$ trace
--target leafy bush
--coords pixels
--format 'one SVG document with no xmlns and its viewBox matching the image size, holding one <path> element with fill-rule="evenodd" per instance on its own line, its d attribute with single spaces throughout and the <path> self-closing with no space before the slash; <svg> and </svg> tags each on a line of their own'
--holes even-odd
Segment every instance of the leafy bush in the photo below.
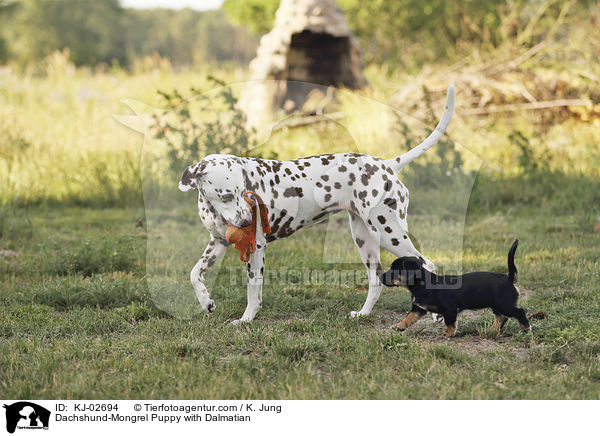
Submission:
<svg viewBox="0 0 600 436">
<path fill-rule="evenodd" d="M 218 86 L 217 92 L 208 93 L 192 87 L 188 96 L 184 97 L 179 91 L 175 90 L 171 92 L 158 91 L 163 100 L 164 108 L 160 113 L 153 115 L 154 123 L 151 127 L 155 138 L 164 141 L 167 147 L 167 157 L 170 170 L 177 173 L 191 162 L 197 161 L 206 155 L 219 153 L 232 154 L 239 156 L 248 156 L 254 151 L 257 145 L 255 131 L 246 129 L 246 114 L 237 107 L 238 100 L 230 87 L 225 86 L 225 83 L 209 75 L 208 80 Z"/>
</svg>

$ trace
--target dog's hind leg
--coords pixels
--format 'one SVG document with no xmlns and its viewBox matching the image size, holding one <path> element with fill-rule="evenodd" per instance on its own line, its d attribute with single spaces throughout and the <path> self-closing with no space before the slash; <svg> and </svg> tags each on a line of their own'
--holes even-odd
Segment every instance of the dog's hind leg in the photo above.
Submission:
<svg viewBox="0 0 600 436">
<path fill-rule="evenodd" d="M 382 291 L 382 284 L 378 278 L 382 271 L 380 263 L 380 250 L 377 238 L 368 230 L 367 226 L 359 216 L 354 214 L 350 213 L 350 224 L 353 238 L 367 271 L 369 286 L 367 298 L 361 310 L 359 311 L 353 311 L 349 313 L 348 317 L 355 317 L 368 315 L 377 301 Z"/>
<path fill-rule="evenodd" d="M 431 272 L 435 272 L 435 265 L 415 248 L 409 236 L 405 219 L 406 213 L 404 209 L 396 211 L 404 206 L 393 201 L 389 202 L 384 202 L 373 208 L 369 214 L 369 223 L 373 231 L 379 235 L 379 243 L 381 247 L 398 257 L 413 256 L 422 259 L 424 264 L 424 268 Z"/>
<path fill-rule="evenodd" d="M 494 309 L 492 309 L 495 316 L 495 320 L 492 329 L 499 331 L 502 329 L 508 319 L 507 317 L 503 315 L 499 312 Z"/>
<path fill-rule="evenodd" d="M 521 330 L 526 331 L 531 331 L 531 326 L 528 319 L 527 318 L 525 310 L 521 308 L 516 307 L 514 308 L 513 308 L 510 314 L 508 312 L 506 315 L 517 319 L 520 325 Z"/>
<path fill-rule="evenodd" d="M 499 313 L 505 317 L 509 317 L 517 319 L 520 325 L 520 328 L 524 331 L 531 331 L 531 327 L 528 319 L 527 318 L 525 310 L 514 306 L 512 306 L 507 303 L 499 306 L 494 306 L 492 309 L 495 314 Z"/>
<path fill-rule="evenodd" d="M 226 241 L 214 238 L 211 238 L 203 254 L 190 273 L 190 279 L 193 287 L 194 287 L 197 299 L 205 312 L 210 313 L 214 311 L 216 307 L 214 301 L 210 298 L 210 294 L 207 290 L 204 282 L 205 280 L 204 273 L 210 268 L 225 254 L 229 245 Z"/>
</svg>

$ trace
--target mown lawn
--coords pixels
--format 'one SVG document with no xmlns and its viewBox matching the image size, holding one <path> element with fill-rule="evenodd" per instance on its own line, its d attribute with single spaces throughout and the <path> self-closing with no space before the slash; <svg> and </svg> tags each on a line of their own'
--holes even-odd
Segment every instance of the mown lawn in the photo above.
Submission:
<svg viewBox="0 0 600 436">
<path fill-rule="evenodd" d="M 507 250 L 515 235 L 521 239 L 516 262 L 520 273 L 521 305 L 530 313 L 546 312 L 547 319 L 532 319 L 533 334 L 522 334 L 513 319 L 499 337 L 489 330 L 493 317 L 489 311 L 463 313 L 459 318 L 458 338 L 441 339 L 442 326 L 428 317 L 404 334 L 386 328 L 406 314 L 410 306 L 409 294 L 401 289 L 385 290 L 372 315 L 362 319 L 345 319 L 347 312 L 360 308 L 366 297 L 366 284 L 347 275 L 332 281 L 295 277 L 268 282 L 264 290 L 264 307 L 253 324 L 234 327 L 229 322 L 242 314 L 246 299 L 237 252 L 229 251 L 211 291 L 218 309 L 209 317 L 199 312 L 186 276 L 201 251 L 205 232 L 190 209 L 175 210 L 161 223 L 178 223 L 190 231 L 191 256 L 161 237 L 161 226 L 156 224 L 158 247 L 170 247 L 181 258 L 164 248 L 149 257 L 177 265 L 162 278 L 192 308 L 193 318 L 175 318 L 157 307 L 146 282 L 162 268 L 145 262 L 146 242 L 153 247 L 143 207 L 128 209 L 37 208 L 3 213 L 1 249 L 17 251 L 18 257 L 0 256 L 0 396 L 4 398 L 147 398 L 394 399 L 600 398 L 600 350 L 599 233 L 593 233 L 585 217 L 542 214 L 532 208 L 512 209 L 503 214 L 468 215 L 464 235 L 463 269 L 492 269 L 505 271 Z M 318 225 L 270 246 L 267 261 L 269 271 L 323 271 L 325 276 L 344 270 L 365 276 L 361 264 L 323 262 L 327 227 Z M 411 228 L 420 235 L 422 251 L 441 266 L 461 256 L 435 241 L 450 227 L 436 217 L 412 216 Z M 336 223 L 330 231 L 339 237 L 341 250 L 346 251 L 343 226 Z M 384 255 L 384 266 L 393 258 Z"/>
</svg>

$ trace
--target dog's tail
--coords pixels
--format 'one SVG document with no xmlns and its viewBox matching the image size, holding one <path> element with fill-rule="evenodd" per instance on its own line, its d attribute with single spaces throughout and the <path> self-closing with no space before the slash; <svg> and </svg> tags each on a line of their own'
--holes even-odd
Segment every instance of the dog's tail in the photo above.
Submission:
<svg viewBox="0 0 600 436">
<path fill-rule="evenodd" d="M 436 144 L 441 138 L 445 132 L 453 116 L 455 100 L 455 88 L 453 82 L 448 88 L 445 109 L 440 121 L 432 133 L 420 144 L 399 157 L 386 160 L 385 163 L 391 167 L 395 173 L 399 172 L 403 167 L 415 159 L 419 157 Z"/>
<path fill-rule="evenodd" d="M 508 253 L 508 278 L 511 283 L 516 283 L 518 279 L 518 272 L 514 262 L 514 257 L 518 244 L 519 240 L 516 238 L 510 249 Z"/>
</svg>

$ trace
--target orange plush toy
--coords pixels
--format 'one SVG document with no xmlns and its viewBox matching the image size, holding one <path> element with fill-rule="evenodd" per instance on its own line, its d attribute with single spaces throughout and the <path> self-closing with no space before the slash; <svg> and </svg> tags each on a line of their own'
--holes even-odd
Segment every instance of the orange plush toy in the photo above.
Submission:
<svg viewBox="0 0 600 436">
<path fill-rule="evenodd" d="M 235 248 L 240 250 L 240 260 L 244 262 L 248 262 L 250 258 L 251 254 L 255 252 L 256 248 L 257 214 L 259 212 L 260 214 L 262 229 L 265 235 L 271 232 L 268 216 L 267 208 L 260 196 L 253 191 L 248 191 L 243 194 L 244 199 L 251 209 L 252 217 L 251 225 L 244 227 L 236 227 L 230 224 L 226 232 L 226 240 L 231 243 L 235 244 Z M 256 201 L 249 196 L 251 193 L 256 199 Z"/>
</svg>

